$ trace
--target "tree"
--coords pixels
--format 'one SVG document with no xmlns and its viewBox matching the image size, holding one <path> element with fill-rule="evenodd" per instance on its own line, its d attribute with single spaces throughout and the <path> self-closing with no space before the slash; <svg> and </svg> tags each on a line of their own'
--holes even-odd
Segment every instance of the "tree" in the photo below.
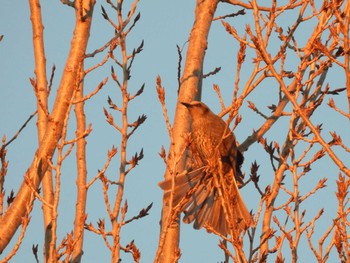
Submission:
<svg viewBox="0 0 350 263">
<path fill-rule="evenodd" d="M 196 2 L 194 22 L 185 54 L 178 45 L 178 94 L 173 124 L 168 109 L 174 99 L 164 101 L 172 90 L 163 88 L 165 77 L 157 77 L 156 86 L 170 140 L 170 149 L 161 148 L 160 155 L 165 164 L 165 178 L 176 181 L 176 176 L 186 172 L 192 161 L 190 118 L 186 109 L 179 102 L 202 99 L 227 122 L 238 138 L 240 151 L 244 153 L 245 182 L 241 190 L 255 221 L 239 238 L 212 233 L 205 237 L 220 237 L 219 246 L 225 256 L 217 260 L 244 262 L 296 261 L 306 255 L 322 262 L 335 260 L 348 261 L 348 203 L 349 171 L 347 162 L 348 144 L 346 129 L 338 125 L 343 118 L 349 118 L 350 102 L 349 38 L 350 6 L 348 1 L 291 1 L 287 3 L 231 0 L 215 1 L 205 0 Z M 44 232 L 40 246 L 33 244 L 34 257 L 39 261 L 41 248 L 44 262 L 85 262 L 86 255 L 97 254 L 85 249 L 86 242 L 101 242 L 109 253 L 111 262 L 117 262 L 123 258 L 137 262 L 144 261 L 143 254 L 151 252 L 149 247 L 142 249 L 136 237 L 124 236 L 124 229 L 147 229 L 147 215 L 158 216 L 150 203 L 129 202 L 134 197 L 141 201 L 142 192 L 136 190 L 142 179 L 131 175 L 142 169 L 144 174 L 155 174 L 155 158 L 146 159 L 150 151 L 155 153 L 155 141 L 144 157 L 143 145 L 148 141 L 138 139 L 139 134 L 155 133 L 155 130 L 139 129 L 147 118 L 143 111 L 147 106 L 140 102 L 140 96 L 144 96 L 144 80 L 133 73 L 144 46 L 143 35 L 132 48 L 128 41 L 140 22 L 139 1 L 102 1 L 100 14 L 95 9 L 95 1 L 60 1 L 74 11 L 75 23 L 68 56 L 64 66 L 52 67 L 51 73 L 47 73 L 47 40 L 43 31 L 45 10 L 41 11 L 39 0 L 29 0 L 36 76 L 30 79 L 36 99 L 36 109 L 14 137 L 3 136 L 0 154 L 2 167 L 0 177 L 0 246 L 4 263 L 19 253 L 31 225 L 39 223 L 30 219 L 37 215 L 34 205 L 41 204 Z M 164 196 L 158 250 L 152 251 L 155 262 L 182 262 L 184 248 L 178 243 L 185 238 L 180 233 L 181 208 L 174 207 L 169 196 Z M 38 147 L 20 186 L 6 185 L 12 176 L 7 156 L 16 142 L 25 139 L 23 133 L 29 130 L 33 118 L 37 119 Z M 221 53 L 217 45 L 222 43 L 221 38 L 211 37 L 221 31 L 235 55 L 223 54 L 224 60 L 216 60 Z M 108 126 L 101 129 L 99 118 L 88 119 L 90 109 L 103 113 Z M 89 148 L 99 130 L 100 143 L 109 138 L 107 156 L 103 147 Z M 75 205 L 70 206 L 65 200 L 74 191 Z M 143 159 L 150 160 L 152 168 L 147 173 L 147 161 L 134 170 Z M 77 185 L 75 191 L 67 184 L 69 175 Z M 96 32 L 92 27 L 99 16 L 106 24 L 98 24 Z M 107 99 L 101 105 L 95 100 L 103 93 Z M 90 38 L 99 38 L 98 45 L 92 47 Z M 213 69 L 209 56 L 221 66 Z M 149 61 L 142 71 L 149 72 L 151 67 Z M 98 164 L 91 164 L 91 160 L 98 155 Z M 148 191 L 152 192 L 157 187 L 154 182 Z M 61 221 L 71 221 L 68 229 Z M 1 38 L 0 47 L 6 40 L 7 34 Z M 188 198 L 192 193 L 188 192 L 184 198 Z M 57 94 L 52 93 L 57 85 Z M 225 78 L 222 72 L 229 72 Z M 322 197 L 327 196 L 329 204 Z M 129 180 L 135 184 L 125 184 Z"/>
<path fill-rule="evenodd" d="M 139 252 L 133 241 L 126 247 L 121 247 L 120 238 L 120 231 L 122 226 L 147 215 L 152 204 L 141 210 L 139 214 L 126 221 L 125 217 L 128 209 L 126 199 L 122 205 L 125 177 L 138 163 L 143 157 L 143 150 L 135 154 L 129 160 L 126 154 L 128 140 L 142 123 L 146 120 L 146 116 L 141 114 L 135 122 L 130 122 L 127 115 L 128 103 L 143 93 L 144 85 L 132 96 L 128 91 L 128 82 L 130 78 L 132 64 L 137 54 L 141 52 L 143 47 L 143 41 L 130 55 L 126 49 L 126 38 L 141 16 L 135 13 L 137 1 L 133 3 L 127 16 L 123 17 L 121 0 L 117 5 L 108 2 L 109 6 L 117 15 L 117 23 L 112 22 L 103 6 L 102 15 L 114 29 L 115 33 L 105 45 L 89 54 L 86 52 L 95 1 L 63 1 L 63 3 L 75 9 L 76 22 L 69 55 L 65 66 L 52 110 L 48 110 L 48 100 L 54 75 L 55 67 L 53 67 L 49 86 L 46 75 L 46 58 L 44 46 L 43 24 L 41 18 L 40 1 L 30 1 L 34 48 L 36 66 L 35 70 L 36 78 L 31 80 L 37 100 L 37 111 L 30 117 L 28 121 L 37 113 L 38 117 L 38 127 L 39 145 L 32 164 L 24 177 L 21 187 L 16 195 L 12 192 L 8 200 L 8 207 L 4 210 L 0 220 L 2 236 L 1 241 L 1 252 L 5 248 L 13 237 L 17 229 L 22 225 L 22 230 L 17 242 L 10 253 L 4 258 L 6 262 L 15 255 L 24 237 L 35 197 L 43 204 L 43 210 L 45 235 L 44 248 L 44 262 L 57 262 L 63 259 L 68 262 L 80 262 L 83 252 L 84 229 L 101 236 L 110 250 L 112 262 L 118 262 L 120 258 L 120 250 L 131 253 L 137 262 L 139 256 Z M 109 179 L 105 174 L 108 167 L 117 150 L 114 146 L 108 151 L 106 163 L 102 169 L 98 171 L 97 175 L 88 181 L 87 176 L 86 147 L 86 137 L 91 133 L 91 125 L 86 126 L 84 103 L 100 91 L 107 82 L 107 77 L 90 93 L 84 94 L 84 80 L 89 73 L 105 64 L 110 58 L 121 70 L 121 79 L 119 80 L 112 66 L 110 75 L 122 93 L 122 103 L 119 108 L 108 96 L 108 103 L 111 109 L 121 113 L 122 119 L 121 126 L 115 122 L 111 113 L 105 108 L 104 112 L 108 123 L 116 129 L 121 135 L 119 180 Z M 73 231 L 69 233 L 57 244 L 58 210 L 61 187 L 61 171 L 63 162 L 71 153 L 76 144 L 77 194 L 74 227 Z M 107 211 L 111 224 L 111 231 L 106 230 L 104 219 L 99 220 L 97 229 L 92 223 L 87 224 L 86 203 L 88 189 L 99 179 L 102 183 L 102 190 Z M 3 167 L 1 176 L 2 202 L 5 192 L 3 186 L 7 168 L 6 153 L 6 148 L 18 134 L 8 142 L 4 136 L 1 154 Z M 74 139 L 67 140 L 70 112 L 74 108 L 76 120 L 76 135 Z M 90 68 L 85 69 L 85 60 L 107 50 L 104 59 Z M 107 188 L 117 184 L 117 193 L 114 200 L 109 197 L 111 191 Z M 114 52 L 120 46 L 121 59 L 115 57 Z M 38 246 L 33 246 L 33 253 L 38 261 Z M 40 183 L 43 190 L 43 196 L 40 195 Z"/>
<path fill-rule="evenodd" d="M 325 2 L 320 7 L 311 1 L 292 1 L 279 7 L 275 0 L 270 7 L 261 6 L 255 1 L 248 3 L 237 1 L 223 1 L 249 10 L 254 20 L 254 24 L 248 24 L 243 34 L 238 34 L 238 29 L 223 20 L 227 18 L 246 14 L 244 9 L 234 14 L 218 17 L 227 31 L 239 43 L 240 47 L 237 57 L 237 66 L 235 86 L 231 104 L 226 106 L 218 85 L 213 85 L 222 106 L 222 115 L 229 113 L 229 121 L 236 117 L 235 127 L 242 121 L 241 116 L 237 115 L 240 108 L 251 92 L 260 87 L 266 79 L 272 79 L 273 85 L 277 86 L 278 100 L 269 107 L 273 113 L 267 117 L 253 102 L 248 101 L 250 108 L 266 120 L 238 147 L 243 151 L 247 151 L 252 144 L 259 142 L 270 157 L 274 176 L 263 191 L 260 185 L 258 173 L 259 166 L 256 162 L 252 163 L 249 182 L 253 183 L 261 197 L 260 205 L 255 209 L 255 223 L 246 234 L 249 238 L 250 253 L 244 253 L 244 234 L 238 241 L 232 237 L 221 237 L 233 246 L 236 256 L 231 253 L 225 243 L 220 243 L 220 247 L 235 261 L 241 262 L 254 261 L 266 261 L 270 254 L 277 253 L 277 261 L 282 262 L 285 257 L 283 250 L 284 243 L 288 243 L 293 263 L 297 261 L 299 243 L 302 238 L 308 241 L 308 245 L 318 261 L 327 260 L 332 247 L 336 247 L 340 260 L 346 261 L 346 250 L 348 239 L 339 238 L 346 236 L 347 230 L 346 224 L 337 223 L 346 219 L 348 213 L 344 206 L 344 198 L 348 184 L 345 176 L 349 176 L 349 170 L 338 155 L 334 153 L 334 145 L 339 145 L 346 151 L 347 147 L 343 144 L 340 136 L 335 132 L 331 132 L 332 140 L 328 143 L 321 132 L 322 124 L 315 125 L 310 119 L 323 103 L 324 97 L 337 94 L 349 88 L 338 88 L 331 90 L 325 79 L 331 66 L 335 64 L 346 73 L 349 67 L 347 50 L 348 42 L 348 2 Z M 338 214 L 334 215 L 334 221 L 319 240 L 321 246 L 317 250 L 312 241 L 315 223 L 323 213 L 323 208 L 311 218 L 305 221 L 306 209 L 301 211 L 301 204 L 311 196 L 325 187 L 326 178 L 320 179 L 314 188 L 303 194 L 298 186 L 310 173 L 312 167 L 317 165 L 319 160 L 327 154 L 340 171 L 338 186 Z M 218 3 L 214 1 L 198 1 L 195 14 L 195 21 L 189 42 L 184 72 L 180 82 L 178 102 L 200 98 L 203 73 L 203 59 L 207 44 L 207 38 L 212 18 Z M 173 211 L 178 207 L 172 208 L 171 197 L 165 195 L 163 213 L 162 235 L 159 248 L 160 262 L 176 262 L 180 254 L 178 245 L 179 221 L 173 214 L 178 215 L 180 211 L 168 212 L 169 208 Z M 186 147 L 184 133 L 189 132 L 189 125 L 183 126 L 184 114 L 178 106 L 173 127 L 169 132 L 172 143 L 168 154 L 166 178 L 172 176 L 176 186 L 176 176 L 186 169 L 185 161 L 181 160 Z M 264 136 L 275 124 L 279 118 L 289 118 L 289 127 L 282 148 L 277 141 L 269 142 Z M 246 62 L 245 58 L 251 51 L 255 53 L 253 57 L 254 69 L 245 84 L 240 83 L 241 68 Z M 316 20 L 315 29 L 303 45 L 297 31 L 309 20 Z M 289 24 L 287 32 L 279 22 L 279 16 L 285 16 L 291 10 L 299 12 L 298 17 L 293 24 Z M 255 245 L 256 231 L 260 223 L 262 228 L 259 243 Z M 273 214 L 279 210 L 284 210 L 285 214 L 284 222 Z M 284 194 L 288 197 L 282 204 L 276 205 L 276 199 Z M 290 67 L 289 61 L 295 57 L 300 60 L 296 67 Z M 283 185 L 289 174 L 293 185 L 289 188 Z M 324 240 L 332 235 L 332 229 L 334 237 L 330 243 L 324 245 Z M 335 106 L 332 98 L 328 105 L 348 116 Z M 292 105 L 290 112 L 284 112 L 288 104 Z M 279 47 L 271 46 L 272 41 L 277 41 Z M 346 75 L 344 82 L 348 84 L 349 79 Z M 273 222 L 278 230 L 272 227 Z"/>
</svg>

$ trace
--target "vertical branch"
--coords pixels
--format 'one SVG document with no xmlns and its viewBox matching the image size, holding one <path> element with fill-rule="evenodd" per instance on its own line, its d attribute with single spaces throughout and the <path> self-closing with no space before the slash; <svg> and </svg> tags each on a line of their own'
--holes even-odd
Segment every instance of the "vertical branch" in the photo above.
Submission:
<svg viewBox="0 0 350 263">
<path fill-rule="evenodd" d="M 121 66 L 123 74 L 123 81 L 119 87 L 122 93 L 122 97 L 123 103 L 121 108 L 122 120 L 122 125 L 120 130 L 122 138 L 120 150 L 120 160 L 119 175 L 118 188 L 114 206 L 113 210 L 112 227 L 113 239 L 112 262 L 119 262 L 120 258 L 120 233 L 121 225 L 118 221 L 119 214 L 121 210 L 121 204 L 123 199 L 126 171 L 126 167 L 127 161 L 126 156 L 128 124 L 127 110 L 128 104 L 128 96 L 127 89 L 128 85 L 129 73 L 127 67 L 128 59 L 126 47 L 125 35 L 123 31 L 123 25 L 124 23 L 122 15 L 122 1 L 118 0 L 117 12 L 119 28 L 122 31 L 118 32 L 119 34 L 119 43 L 121 50 L 122 56 L 122 60 Z"/>
<path fill-rule="evenodd" d="M 122 56 L 122 60 L 123 60 L 121 65 L 123 73 L 123 81 L 120 87 L 122 94 L 123 103 L 121 108 L 122 120 L 121 134 L 122 138 L 120 150 L 120 157 L 119 180 L 117 194 L 113 211 L 113 216 L 115 217 L 112 223 L 112 229 L 114 240 L 112 255 L 112 262 L 118 262 L 120 259 L 120 230 L 121 226 L 118 221 L 119 213 L 121 209 L 121 203 L 123 199 L 124 191 L 124 186 L 126 173 L 126 167 L 127 161 L 126 156 L 126 152 L 128 137 L 127 135 L 128 131 L 128 118 L 127 114 L 128 102 L 129 102 L 127 90 L 128 85 L 129 73 L 127 67 L 128 59 L 126 47 L 126 43 L 123 32 L 121 32 L 119 40 L 121 49 Z M 121 7 L 121 1 L 118 1 L 118 21 L 119 25 L 123 25 L 123 21 Z"/>
<path fill-rule="evenodd" d="M 278 169 L 275 173 L 275 178 L 272 187 L 271 192 L 268 196 L 266 203 L 265 214 L 264 212 L 262 223 L 262 234 L 260 240 L 261 242 L 260 247 L 261 257 L 263 258 L 267 257 L 268 251 L 268 244 L 271 228 L 271 224 L 272 214 L 274 210 L 274 204 L 278 195 L 279 191 L 280 185 L 283 179 L 284 173 L 287 169 L 287 165 L 285 162 L 281 162 L 283 163 L 280 163 Z"/>
<path fill-rule="evenodd" d="M 34 87 L 37 98 L 37 104 L 38 118 L 37 125 L 39 146 L 41 142 L 47 127 L 48 115 L 48 111 L 47 102 L 48 94 L 46 70 L 46 60 L 44 46 L 43 26 L 41 16 L 40 0 L 29 0 L 31 15 L 31 19 L 33 31 L 33 40 L 35 64 L 36 83 Z M 45 233 L 44 252 L 44 260 L 46 261 L 52 234 L 50 225 L 52 220 L 52 211 L 50 206 L 43 205 L 44 229 Z M 49 204 L 53 204 L 53 195 L 52 176 L 51 169 L 48 169 L 42 179 L 43 196 L 45 201 Z"/>
<path fill-rule="evenodd" d="M 294 164 L 292 169 L 293 183 L 293 200 L 295 205 L 294 210 L 293 218 L 295 230 L 295 233 L 294 242 L 292 243 L 291 250 L 293 262 L 297 262 L 298 260 L 298 256 L 297 249 L 298 245 L 301 235 L 300 224 L 301 226 L 300 219 L 300 214 L 299 210 L 300 206 L 299 207 L 300 203 L 299 197 L 300 199 L 299 192 L 299 185 L 297 173 L 297 166 L 294 162 L 294 149 L 295 148 L 291 149 L 292 153 L 292 161 Z"/>
<path fill-rule="evenodd" d="M 340 174 L 338 180 L 336 181 L 337 185 L 337 190 L 336 194 L 338 201 L 338 214 L 339 220 L 336 224 L 336 228 L 335 230 L 333 239 L 339 256 L 339 259 L 344 262 L 348 262 L 350 258 L 350 246 L 348 236 L 349 236 L 348 232 L 348 228 L 349 224 L 348 216 L 349 210 L 348 212 L 346 208 L 346 204 L 348 201 L 348 197 L 347 197 L 350 184 L 350 179 L 345 177 Z"/>
<path fill-rule="evenodd" d="M 139 215 L 129 220 L 125 220 L 128 208 L 127 199 L 123 203 L 126 177 L 129 173 L 138 163 L 143 157 L 143 150 L 136 154 L 130 159 L 127 158 L 127 149 L 128 141 L 135 131 L 147 118 L 145 115 L 141 115 L 136 121 L 130 123 L 128 117 L 128 103 L 143 93 L 144 85 L 132 96 L 128 90 L 129 81 L 131 77 L 131 68 L 136 55 L 142 51 L 143 47 L 143 40 L 138 48 L 133 50 L 129 55 L 127 51 L 127 36 L 140 17 L 140 13 L 134 16 L 138 2 L 138 0 L 134 1 L 126 17 L 122 15 L 123 1 L 118 0 L 117 6 L 107 0 L 107 2 L 117 14 L 117 23 L 113 22 L 109 17 L 104 7 L 102 7 L 102 17 L 106 20 L 114 27 L 116 34 L 116 42 L 110 44 L 110 49 L 109 56 L 119 67 L 122 73 L 121 82 L 113 68 L 111 74 L 114 81 L 121 91 L 122 99 L 122 106 L 120 107 L 113 103 L 111 98 L 108 96 L 108 103 L 111 109 L 115 110 L 121 114 L 121 125 L 115 123 L 112 115 L 104 108 L 104 112 L 107 118 L 107 122 L 117 130 L 121 135 L 120 156 L 119 177 L 117 181 L 113 180 L 108 180 L 102 172 L 100 179 L 103 184 L 103 188 L 104 200 L 112 227 L 110 234 L 112 238 L 112 244 L 107 241 L 104 229 L 104 222 L 103 226 L 100 220 L 98 234 L 102 235 L 107 246 L 111 251 L 111 262 L 119 262 L 121 259 L 120 252 L 123 251 L 127 253 L 131 253 L 135 262 L 139 262 L 140 258 L 140 254 L 133 240 L 125 247 L 120 242 L 120 232 L 123 226 L 137 219 L 147 215 L 147 211 L 151 208 L 151 206 L 141 211 Z M 113 206 L 110 201 L 108 194 L 108 187 L 111 182 L 117 186 L 117 191 Z M 120 60 L 115 57 L 114 53 L 117 43 L 120 48 L 121 56 Z M 116 152 L 113 146 L 113 151 L 108 154 L 111 158 Z M 93 230 L 92 225 L 88 230 Z"/>
<path fill-rule="evenodd" d="M 7 151 L 5 145 L 6 140 L 6 136 L 5 135 L 2 139 L 2 141 L 0 149 L 0 160 L 1 164 L 0 175 L 0 214 L 4 213 L 3 207 L 4 203 L 5 190 L 4 187 L 5 177 L 7 173 L 8 161 L 6 161 L 6 155 Z"/>
<path fill-rule="evenodd" d="M 347 89 L 348 105 L 348 110 L 350 114 L 350 51 L 349 53 L 350 47 L 350 24 L 350 1 L 346 1 L 344 9 L 344 15 L 345 13 L 344 21 L 341 26 L 342 30 L 343 30 L 344 42 L 344 46 L 343 50 L 346 51 L 344 55 L 345 57 L 345 62 L 344 60 L 345 65 L 345 69 L 346 85 Z"/>
<path fill-rule="evenodd" d="M 86 178 L 87 174 L 86 161 L 86 140 L 83 136 L 85 132 L 86 128 L 86 119 L 84 109 L 84 101 L 80 101 L 75 106 L 75 113 L 77 125 L 76 136 L 78 138 L 77 145 L 76 153 L 77 171 L 77 179 L 76 183 L 77 187 L 77 195 L 75 215 L 73 235 L 74 245 L 71 262 L 74 263 L 80 263 L 83 252 L 84 228 L 86 216 L 86 203 L 87 195 Z M 82 99 L 84 95 L 84 89 L 83 80 L 84 76 L 83 63 L 81 63 L 80 75 L 76 84 L 77 86 L 77 91 L 75 97 L 76 101 Z"/>
<path fill-rule="evenodd" d="M 79 88 L 78 82 L 80 82 L 81 68 L 79 67 L 80 74 L 77 74 L 74 87 L 75 88 L 65 117 L 63 121 L 63 125 L 62 134 L 59 142 L 57 146 L 57 161 L 55 167 L 50 160 L 49 162 L 55 172 L 54 183 L 55 187 L 54 190 L 54 197 L 52 209 L 52 221 L 50 227 L 52 233 L 52 237 L 49 248 L 49 254 L 47 257 L 47 262 L 58 262 L 59 258 L 59 251 L 62 246 L 56 247 L 57 240 L 58 218 L 58 208 L 60 200 L 61 186 L 61 168 L 64 160 L 71 152 L 74 146 L 75 142 L 85 137 L 91 130 L 86 131 L 84 130 L 82 134 L 74 139 L 70 141 L 66 140 L 68 129 L 68 123 L 71 110 L 77 92 Z M 69 259 L 69 249 L 66 249 L 67 254 L 65 259 Z M 64 151 L 65 146 L 69 146 L 65 153 Z M 66 248 L 70 245 L 65 244 Z"/>
</svg>

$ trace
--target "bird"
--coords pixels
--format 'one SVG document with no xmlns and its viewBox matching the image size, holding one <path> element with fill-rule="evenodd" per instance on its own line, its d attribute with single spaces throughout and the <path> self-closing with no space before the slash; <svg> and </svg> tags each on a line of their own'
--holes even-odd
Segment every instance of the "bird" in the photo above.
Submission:
<svg viewBox="0 0 350 263">
<path fill-rule="evenodd" d="M 243 176 L 240 168 L 244 159 L 242 154 L 237 148 L 236 138 L 224 120 L 210 110 L 208 106 L 202 102 L 198 101 L 193 101 L 189 103 L 185 102 L 180 103 L 188 109 L 192 121 L 190 138 L 193 162 L 190 168 L 175 177 L 175 179 L 168 179 L 159 183 L 159 185 L 164 191 L 166 195 L 173 194 L 173 207 L 181 203 L 181 212 L 184 212 L 183 222 L 189 224 L 193 222 L 193 228 L 198 229 L 205 227 L 208 231 L 225 236 L 231 235 L 237 238 L 241 232 L 247 229 L 252 224 L 252 217 L 247 208 L 239 192 L 239 188 L 243 183 Z"/>
</svg>

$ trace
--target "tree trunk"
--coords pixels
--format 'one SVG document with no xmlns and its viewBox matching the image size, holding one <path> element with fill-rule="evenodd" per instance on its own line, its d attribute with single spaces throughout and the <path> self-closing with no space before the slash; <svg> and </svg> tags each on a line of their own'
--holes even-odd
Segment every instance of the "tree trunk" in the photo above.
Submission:
<svg viewBox="0 0 350 263">
<path fill-rule="evenodd" d="M 190 132 L 190 120 L 188 112 L 179 102 L 185 101 L 200 100 L 201 96 L 203 65 L 209 31 L 218 2 L 217 0 L 199 0 L 196 5 L 194 25 L 191 32 L 184 71 L 181 81 L 173 128 L 172 131 L 171 145 L 169 150 L 168 163 L 167 167 L 174 167 L 173 171 L 166 170 L 165 175 L 165 179 L 169 179 L 173 175 L 180 173 L 184 170 L 186 161 L 185 155 L 180 156 L 184 151 L 186 144 L 183 134 Z M 180 233 L 179 218 L 169 223 L 169 217 L 172 207 L 169 198 L 163 197 L 163 205 L 161 227 L 161 232 L 158 250 L 155 262 L 175 262 L 178 258 L 179 252 L 179 243 Z"/>
</svg>

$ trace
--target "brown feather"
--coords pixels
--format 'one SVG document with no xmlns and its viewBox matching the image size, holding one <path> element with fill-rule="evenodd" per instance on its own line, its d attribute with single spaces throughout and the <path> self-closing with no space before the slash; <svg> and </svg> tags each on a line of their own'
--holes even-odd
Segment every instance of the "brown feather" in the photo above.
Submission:
<svg viewBox="0 0 350 263">
<path fill-rule="evenodd" d="M 165 191 L 165 195 L 170 195 L 173 188 L 174 190 L 174 207 L 185 198 L 187 191 L 194 190 L 194 192 L 181 208 L 185 215 L 183 219 L 184 223 L 193 223 L 194 229 L 199 229 L 204 226 L 208 226 L 217 232 L 225 236 L 229 234 L 237 235 L 250 226 L 252 222 L 252 218 L 241 196 L 238 188 L 243 182 L 243 176 L 240 170 L 240 166 L 243 161 L 243 155 L 237 150 L 236 139 L 226 124 L 220 117 L 216 115 L 202 102 L 194 101 L 190 103 L 183 103 L 188 109 L 191 115 L 192 121 L 192 131 L 193 147 L 192 152 L 198 155 L 199 161 L 194 163 L 193 171 L 188 172 L 176 177 L 174 188 L 172 180 L 167 180 L 160 183 L 160 187 Z M 199 167 L 195 166 L 200 163 Z"/>
</svg>

